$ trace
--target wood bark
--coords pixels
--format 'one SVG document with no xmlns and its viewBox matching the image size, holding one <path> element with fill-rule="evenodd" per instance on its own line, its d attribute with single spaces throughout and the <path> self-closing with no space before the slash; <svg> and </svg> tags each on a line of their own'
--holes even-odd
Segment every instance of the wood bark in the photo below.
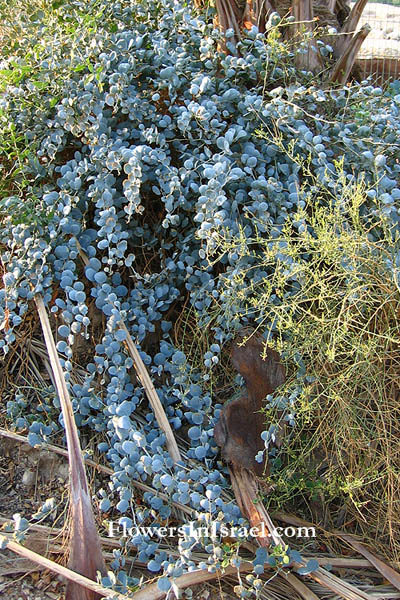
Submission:
<svg viewBox="0 0 400 600">
<path fill-rule="evenodd" d="M 304 40 L 303 44 L 306 46 L 306 53 L 297 53 L 295 57 L 295 64 L 299 69 L 308 71 L 317 72 L 321 70 L 323 65 L 322 57 L 317 46 L 316 40 L 313 36 L 315 27 L 314 18 L 314 14 L 312 0 L 293 0 L 292 7 L 292 13 L 295 20 L 294 25 L 294 40 L 299 41 L 306 36 L 303 34 L 308 34 L 311 36 Z"/>
<path fill-rule="evenodd" d="M 284 541 L 276 532 L 271 518 L 260 499 L 260 481 L 257 475 L 264 470 L 265 465 L 260 466 L 254 459 L 254 449 L 258 447 L 257 437 L 259 429 L 252 431 L 252 427 L 258 428 L 257 420 L 260 419 L 263 429 L 265 429 L 263 416 L 260 412 L 264 398 L 285 381 L 285 371 L 276 352 L 269 350 L 262 357 L 264 346 L 262 339 L 250 334 L 247 329 L 232 345 L 231 358 L 235 367 L 245 380 L 246 390 L 241 397 L 226 403 L 221 411 L 220 418 L 214 430 L 215 439 L 221 448 L 222 455 L 228 464 L 234 494 L 242 513 L 248 520 L 252 528 L 257 528 L 259 533 L 257 539 L 259 545 L 264 547 L 273 546 L 284 547 Z M 374 600 L 371 595 L 340 579 L 319 566 L 315 571 L 309 574 L 311 578 L 346 600 Z M 296 584 L 297 580 L 292 579 L 291 584 L 305 600 L 314 600 L 312 591 Z M 306 566 L 303 559 L 301 563 L 292 563 L 294 567 Z"/>
<path fill-rule="evenodd" d="M 366 27 L 362 28 L 362 33 L 356 32 L 359 21 L 366 4 L 367 0 L 357 0 L 351 11 L 345 0 L 248 0 L 244 3 L 240 0 L 216 0 L 218 23 L 222 31 L 233 29 L 235 35 L 231 40 L 235 46 L 240 38 L 241 30 L 255 25 L 261 33 L 265 32 L 269 16 L 273 12 L 278 12 L 282 18 L 291 13 L 294 17 L 294 22 L 291 27 L 285 28 L 286 34 L 296 43 L 301 44 L 303 51 L 295 52 L 295 64 L 299 69 L 310 71 L 315 74 L 330 72 L 328 78 L 331 83 L 344 84 L 350 77 L 359 48 L 369 31 Z M 319 36 L 326 41 L 327 37 L 324 27 L 332 27 L 336 29 L 337 35 L 332 42 L 332 34 L 328 35 L 329 41 L 334 47 L 334 56 L 337 61 L 333 68 L 329 68 L 319 50 L 317 42 Z M 230 49 L 234 54 L 239 54 L 231 45 Z M 309 34 L 304 38 L 304 33 Z"/>
<path fill-rule="evenodd" d="M 349 44 L 336 64 L 331 74 L 330 78 L 330 82 L 344 85 L 347 81 L 357 56 L 357 54 L 364 40 L 367 36 L 371 29 L 366 23 L 351 39 Z"/>
<path fill-rule="evenodd" d="M 265 358 L 261 357 L 264 350 L 263 341 L 255 335 L 249 336 L 247 329 L 232 343 L 231 354 L 231 359 L 235 368 L 245 380 L 246 389 L 242 396 L 233 399 L 226 403 L 221 411 L 220 418 L 214 430 L 216 442 L 221 448 L 223 458 L 231 465 L 252 471 L 258 476 L 262 476 L 268 463 L 260 463 L 255 460 L 256 454 L 264 449 L 264 443 L 260 437 L 264 429 L 264 417 L 261 411 L 265 397 L 285 382 L 285 371 L 279 356 L 275 351 L 268 349 Z"/>
<path fill-rule="evenodd" d="M 265 397 L 285 382 L 286 377 L 284 368 L 277 353 L 269 348 L 265 352 L 263 339 L 245 329 L 233 343 L 231 349 L 231 359 L 235 368 L 245 380 L 246 388 L 244 394 L 226 403 L 221 411 L 220 418 L 214 429 L 214 435 L 217 443 L 221 448 L 222 456 L 229 466 L 233 490 L 242 514 L 247 517 L 252 527 L 259 528 L 260 532 L 258 539 L 260 545 L 267 546 L 272 542 L 276 545 L 281 543 L 280 537 L 275 535 L 272 521 L 259 498 L 260 488 L 258 478 L 268 471 L 268 455 L 262 463 L 255 460 L 256 453 L 266 449 L 260 435 L 265 428 L 264 416 L 261 411 Z"/>
</svg>

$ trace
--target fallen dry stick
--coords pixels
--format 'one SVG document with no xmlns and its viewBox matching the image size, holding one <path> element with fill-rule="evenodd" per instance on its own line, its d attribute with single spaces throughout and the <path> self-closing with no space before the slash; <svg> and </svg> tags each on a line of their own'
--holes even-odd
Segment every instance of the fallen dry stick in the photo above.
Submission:
<svg viewBox="0 0 400 600">
<path fill-rule="evenodd" d="M 211 573 L 206 570 L 199 570 L 187 573 L 173 580 L 174 584 L 178 590 L 186 588 L 192 585 L 196 585 L 216 579 L 220 579 L 224 577 L 235 575 L 239 572 L 244 573 L 253 571 L 253 567 L 252 563 L 244 563 L 238 568 L 228 566 L 223 572 L 218 570 L 212 573 Z M 159 590 L 156 584 L 151 584 L 140 590 L 133 595 L 133 600 L 160 600 L 166 597 L 166 593 Z"/>
<path fill-rule="evenodd" d="M 350 534 L 338 533 L 339 537 L 346 541 L 369 561 L 394 587 L 400 590 L 400 574 L 391 567 L 384 562 L 373 554 L 360 542 L 356 538 Z"/>
<path fill-rule="evenodd" d="M 281 572 L 280 576 L 284 579 L 287 580 L 290 584 L 298 593 L 304 600 L 319 600 L 318 596 L 311 590 L 297 577 L 291 572 L 285 574 Z"/>
<path fill-rule="evenodd" d="M 275 528 L 270 517 L 263 504 L 259 499 L 259 490 L 256 479 L 248 470 L 239 467 L 232 464 L 229 468 L 233 490 L 241 512 L 247 517 L 251 526 L 259 529 L 260 525 L 264 524 L 264 529 L 267 535 L 265 536 L 259 534 L 258 541 L 260 545 L 266 547 L 270 546 L 272 540 L 274 545 L 284 545 L 282 538 L 275 532 Z"/>
<path fill-rule="evenodd" d="M 74 585 L 83 589 L 87 589 L 90 593 L 98 595 L 100 597 L 109 597 L 118 600 L 127 600 L 127 597 L 123 595 L 108 589 L 76 572 L 69 569 L 49 559 L 44 557 L 14 541 L 4 536 L 0 536 L 0 542 L 5 544 L 6 548 L 27 559 L 61 576 L 74 583 Z"/>
<path fill-rule="evenodd" d="M 8 549 L 66 578 L 72 582 L 102 596 L 108 596 L 116 600 L 160 600 L 165 598 L 166 593 L 159 590 L 157 583 L 149 585 L 133 594 L 124 595 L 105 588 L 99 584 L 46 558 L 3 536 L 0 536 L 0 543 L 4 541 Z M 228 567 L 223 571 L 218 571 L 211 573 L 206 570 L 199 570 L 188 573 L 174 579 L 173 582 L 177 589 L 183 589 L 193 585 L 229 576 L 236 575 L 238 571 L 244 573 L 253 571 L 253 567 L 252 563 L 243 563 L 238 569 L 233 567 Z"/>
<path fill-rule="evenodd" d="M 337 577 L 331 573 L 320 567 L 317 570 L 309 574 L 310 577 L 322 585 L 333 591 L 336 594 L 347 600 L 376 600 L 376 597 L 360 590 L 351 584 Z M 304 566 L 305 562 L 299 565 L 300 566 Z"/>
<path fill-rule="evenodd" d="M 324 556 L 317 558 L 320 566 L 328 565 L 333 569 L 341 569 L 345 568 L 352 569 L 360 569 L 372 566 L 371 563 L 368 559 L 361 559 L 349 557 Z M 38 524 L 30 523 L 29 527 L 29 531 L 36 531 L 42 534 L 43 539 L 48 539 L 50 535 L 55 538 L 62 534 L 63 530 L 58 528 L 50 527 Z M 120 543 L 112 538 L 108 538 L 100 537 L 100 539 L 102 546 L 116 548 L 120 548 Z M 11 520 L 4 517 L 0 517 L 0 525 L 10 523 Z M 316 557 L 309 555 L 303 555 L 305 561 L 307 562 Z M 256 546 L 252 544 L 249 544 L 249 550 L 256 551 Z M 146 564 L 139 561 L 134 561 L 140 568 Z"/>
<path fill-rule="evenodd" d="M 129 332 L 125 324 L 121 320 L 118 325 L 125 331 L 126 337 L 126 345 L 134 363 L 137 375 L 145 390 L 157 421 L 160 428 L 164 433 L 166 437 L 166 443 L 168 451 L 175 463 L 182 460 L 179 449 L 171 427 L 153 383 L 144 364 Z"/>
<path fill-rule="evenodd" d="M 342 568 L 355 569 L 369 567 L 371 566 L 371 562 L 366 559 L 361 559 L 349 557 L 324 556 L 317 558 L 320 566 L 328 565 L 334 569 L 344 569 Z M 30 523 L 29 528 L 30 531 L 36 531 L 42 533 L 44 539 L 46 535 L 56 537 L 62 533 L 62 529 L 46 526 L 38 524 Z M 115 548 L 121 548 L 120 543 L 112 538 L 99 537 L 102 545 L 103 546 Z M 0 517 L 0 525 L 3 524 L 10 523 L 11 520 L 4 517 Z M 305 561 L 307 562 L 316 556 L 303 555 Z M 141 567 L 146 564 L 139 561 L 135 561 L 135 564 Z M 257 548 L 253 544 L 249 544 L 249 549 L 253 551 Z"/>
</svg>

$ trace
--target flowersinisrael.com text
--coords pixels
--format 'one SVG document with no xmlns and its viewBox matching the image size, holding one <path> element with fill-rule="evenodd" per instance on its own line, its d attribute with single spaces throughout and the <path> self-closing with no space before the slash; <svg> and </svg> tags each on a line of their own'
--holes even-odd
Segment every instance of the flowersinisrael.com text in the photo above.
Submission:
<svg viewBox="0 0 400 600">
<path fill-rule="evenodd" d="M 237 538 L 262 537 L 270 537 L 273 535 L 267 531 L 263 522 L 258 527 L 228 526 L 217 521 L 213 521 L 209 525 L 201 527 L 197 526 L 193 523 L 176 527 L 165 527 L 139 526 L 127 527 L 125 522 L 121 525 L 115 522 L 110 522 L 108 528 L 108 536 L 121 538 L 125 537 L 146 536 L 160 539 L 170 537 L 195 538 L 193 539 L 225 537 Z M 273 533 L 280 536 L 290 538 L 296 537 L 315 538 L 316 534 L 315 527 L 276 527 Z"/>
</svg>

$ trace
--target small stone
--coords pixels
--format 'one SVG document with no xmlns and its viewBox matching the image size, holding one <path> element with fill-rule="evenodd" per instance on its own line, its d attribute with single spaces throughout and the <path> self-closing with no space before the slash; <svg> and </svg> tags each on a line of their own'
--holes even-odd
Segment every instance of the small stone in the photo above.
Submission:
<svg viewBox="0 0 400 600">
<path fill-rule="evenodd" d="M 36 473 L 30 470 L 26 470 L 23 475 L 22 480 L 22 484 L 27 487 L 31 487 L 35 485 L 36 477 Z"/>
</svg>

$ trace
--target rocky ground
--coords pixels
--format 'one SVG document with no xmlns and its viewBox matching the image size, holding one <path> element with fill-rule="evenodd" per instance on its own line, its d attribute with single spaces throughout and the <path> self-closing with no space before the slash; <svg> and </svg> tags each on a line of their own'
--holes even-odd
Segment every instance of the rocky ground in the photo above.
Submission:
<svg viewBox="0 0 400 600">
<path fill-rule="evenodd" d="M 62 498 L 68 476 L 68 464 L 63 458 L 45 450 L 36 449 L 11 439 L 0 437 L 0 529 L 5 526 L 5 520 L 12 521 L 13 515 L 17 513 L 26 516 L 34 513 L 48 497 Z M 8 551 L 1 551 L 0 556 L 0 600 L 61 600 L 64 586 L 60 579 L 52 573 L 41 569 L 35 564 Z M 46 536 L 30 535 L 26 541 L 26 546 L 32 550 L 46 555 Z M 59 525 L 62 525 L 64 516 L 62 514 Z"/>
</svg>

